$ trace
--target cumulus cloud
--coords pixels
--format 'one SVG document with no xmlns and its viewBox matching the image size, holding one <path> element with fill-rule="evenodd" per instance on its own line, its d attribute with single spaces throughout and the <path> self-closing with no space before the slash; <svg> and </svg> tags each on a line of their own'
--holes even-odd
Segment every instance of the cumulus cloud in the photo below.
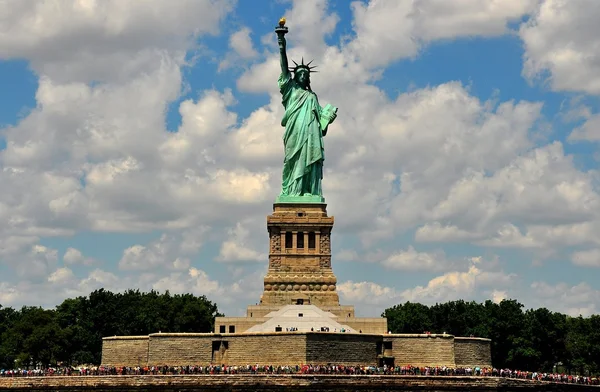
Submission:
<svg viewBox="0 0 600 392">
<path fill-rule="evenodd" d="M 153 284 L 152 288 L 159 291 L 163 291 L 170 290 L 171 292 L 180 294 L 185 293 L 191 293 L 199 295 L 206 295 L 208 296 L 219 295 L 223 293 L 223 289 L 218 282 L 210 279 L 204 271 L 191 267 L 187 273 L 173 273 L 166 277 L 162 278 Z"/>
<path fill-rule="evenodd" d="M 124 250 L 118 267 L 123 270 L 153 270 L 158 267 L 162 267 L 179 270 L 184 270 L 188 268 L 190 264 L 190 259 L 184 256 L 193 256 L 198 252 L 202 245 L 202 239 L 209 229 L 206 227 L 199 227 L 195 229 L 181 232 L 176 235 L 163 234 L 160 238 L 146 245 L 134 245 Z"/>
<path fill-rule="evenodd" d="M 418 228 L 415 233 L 415 240 L 421 242 L 454 242 L 465 241 L 476 239 L 482 236 L 480 233 L 470 232 L 466 230 L 459 229 L 456 225 L 443 225 L 439 222 L 432 222 L 424 225 Z"/>
<path fill-rule="evenodd" d="M 559 91 L 580 91 L 596 95 L 600 93 L 600 39 L 597 33 L 597 21 L 600 16 L 600 4 L 593 0 L 570 1 L 560 0 L 543 0 L 539 5 L 528 22 L 521 26 L 519 34 L 525 45 L 523 75 L 530 79 L 542 79 L 553 89 Z"/>
<path fill-rule="evenodd" d="M 600 249 L 591 249 L 589 250 L 580 251 L 572 253 L 571 260 L 574 265 L 584 267 L 600 267 Z"/>
<path fill-rule="evenodd" d="M 69 247 L 65 252 L 63 256 L 63 262 L 67 265 L 76 265 L 74 264 L 90 265 L 94 263 L 94 258 L 85 257 L 81 251 L 75 248 Z"/>
<path fill-rule="evenodd" d="M 505 297 L 507 290 L 518 287 L 516 274 L 506 272 L 502 269 L 502 265 L 498 259 L 485 259 L 481 257 L 470 257 L 461 269 L 447 272 L 428 281 L 426 285 L 419 285 L 415 287 L 401 290 L 391 287 L 386 287 L 374 282 L 363 281 L 359 282 L 349 281 L 338 284 L 338 289 L 343 299 L 351 303 L 356 303 L 359 308 L 371 315 L 397 303 L 401 303 L 406 301 L 423 303 L 429 305 L 441 302 L 462 299 L 490 299 L 497 301 Z"/>
<path fill-rule="evenodd" d="M 251 37 L 251 30 L 247 27 L 243 27 L 232 33 L 229 39 L 229 46 L 231 50 L 219 64 L 219 71 L 222 71 L 233 66 L 240 65 L 235 62 L 246 61 L 256 58 L 258 56 L 258 52 L 254 47 Z"/>
<path fill-rule="evenodd" d="M 228 237 L 221 245 L 220 252 L 216 260 L 226 263 L 235 262 L 266 262 L 268 256 L 250 247 L 252 245 L 248 243 L 250 232 L 242 223 L 238 223 L 235 228 L 228 230 Z M 263 242 L 267 243 L 268 239 L 265 235 Z"/>
<path fill-rule="evenodd" d="M 537 281 L 531 284 L 532 297 L 531 306 L 550 306 L 547 304 L 552 304 L 551 308 L 556 311 L 563 312 L 571 316 L 576 317 L 581 315 L 586 317 L 593 314 L 597 314 L 600 309 L 600 290 L 594 289 L 587 283 L 583 282 L 572 286 L 562 282 L 554 285 L 544 282 Z"/>
<path fill-rule="evenodd" d="M 348 45 L 352 52 L 356 54 L 362 63 L 368 66 L 383 66 L 399 58 L 415 56 L 423 45 L 434 40 L 471 36 L 488 36 L 501 35 L 507 32 L 509 22 L 518 20 L 533 10 L 537 0 L 509 0 L 498 2 L 483 2 L 476 0 L 453 2 L 441 0 L 421 0 L 409 2 L 389 2 L 378 0 L 371 0 L 367 2 L 353 2 L 352 6 L 356 36 Z"/>
<path fill-rule="evenodd" d="M 493 262 L 483 262 L 481 257 L 471 258 L 471 264 L 466 271 L 451 271 L 430 280 L 426 286 L 419 286 L 403 291 L 402 295 L 407 301 L 430 303 L 441 302 L 463 298 L 472 299 L 480 290 L 491 289 L 497 290 L 503 287 L 510 286 L 516 278 L 515 274 L 507 273 L 497 267 L 497 263 Z"/>
<path fill-rule="evenodd" d="M 62 267 L 55 271 L 50 274 L 48 278 L 48 282 L 59 285 L 60 284 L 67 284 L 71 282 L 75 279 L 75 276 L 70 268 Z"/>
<path fill-rule="evenodd" d="M 432 271 L 443 269 L 446 263 L 446 258 L 443 252 L 430 253 L 424 252 L 418 252 L 410 245 L 408 249 L 399 251 L 392 254 L 383 260 L 381 264 L 387 268 L 411 271 L 421 270 Z"/>
<path fill-rule="evenodd" d="M 17 306 L 21 304 L 33 304 L 37 306 L 52 307 L 61 302 L 66 298 L 88 295 L 92 291 L 102 288 L 115 292 L 121 292 L 135 287 L 147 292 L 152 289 L 162 292 L 168 290 L 172 293 L 191 293 L 197 295 L 205 295 L 220 306 L 220 310 L 236 307 L 240 304 L 246 304 L 250 294 L 258 298 L 262 285 L 257 274 L 251 274 L 236 280 L 229 284 L 223 284 L 211 277 L 203 270 L 193 267 L 188 268 L 181 271 L 173 271 L 166 275 L 145 272 L 135 275 L 115 274 L 111 272 L 97 268 L 82 276 L 77 275 L 67 267 L 60 267 L 50 273 L 45 281 L 40 283 L 24 280 L 14 283 L 0 282 L 0 303 L 4 306 Z"/>
<path fill-rule="evenodd" d="M 52 249 L 42 245 L 33 245 L 20 261 L 14 266 L 17 273 L 21 278 L 34 281 L 37 280 L 42 279 L 56 266 L 58 258 L 58 252 L 56 249 Z"/>
<path fill-rule="evenodd" d="M 358 304 L 377 305 L 381 306 L 390 304 L 400 300 L 402 296 L 394 288 L 388 287 L 372 282 L 360 282 L 348 281 L 338 284 L 337 287 L 338 291 L 342 298 L 348 303 Z"/>
<path fill-rule="evenodd" d="M 600 142 L 600 114 L 585 113 L 585 122 L 581 125 L 575 128 L 569 135 L 568 140 L 572 142 L 583 141 L 587 141 Z"/>
<path fill-rule="evenodd" d="M 186 85 L 184 68 L 204 59 L 202 35 L 218 33 L 223 19 L 232 9 L 233 1 L 183 0 L 174 5 L 159 1 L 125 4 L 119 1 L 64 1 L 59 6 L 24 0 L 17 5 L 1 3 L 0 58 L 27 60 L 39 79 L 35 107 L 15 124 L 0 130 L 7 147 L 0 151 L 0 183 L 11 191 L 0 193 L 0 261 L 17 276 L 0 282 L 0 302 L 10 304 L 57 300 L 101 287 L 116 290 L 132 287 L 210 294 L 234 308 L 236 298 L 259 297 L 268 238 L 263 223 L 280 185 L 282 152 L 281 103 L 276 81 L 279 69 L 275 36 L 271 31 L 257 47 L 250 28 L 242 27 L 229 36 L 229 55 L 208 61 L 221 61 L 221 71 L 227 71 L 227 60 L 239 59 L 248 67 L 235 83 L 241 92 L 268 94 L 269 102 L 244 116 L 237 115 L 237 93 L 229 88 L 211 88 L 178 102 Z M 459 1 L 353 2 L 351 34 L 332 45 L 330 39 L 341 21 L 324 0 L 294 1 L 287 15 L 289 58 L 316 59 L 320 70 L 311 80 L 321 102 L 337 105 L 341 109 L 325 140 L 326 155 L 324 189 L 330 214 L 337 215 L 335 234 L 357 240 L 333 254 L 335 260 L 373 263 L 374 267 L 431 273 L 412 287 L 387 287 L 376 282 L 348 281 L 337 286 L 345 301 L 384 306 L 407 300 L 430 302 L 460 298 L 501 299 L 513 294 L 519 277 L 500 262 L 458 261 L 441 251 L 419 251 L 407 244 L 395 244 L 401 236 L 444 249 L 445 243 L 470 243 L 494 252 L 497 247 L 529 251 L 546 257 L 566 246 L 573 247 L 572 263 L 592 266 L 600 228 L 597 175 L 580 169 L 558 141 L 546 143 L 536 137 L 544 120 L 542 102 L 478 98 L 463 82 L 451 80 L 391 96 L 374 83 L 391 62 L 417 56 L 428 43 L 465 37 L 510 34 L 511 26 L 533 11 L 533 17 L 517 31 L 525 45 L 524 75 L 531 79 L 549 74 L 552 89 L 595 93 L 595 35 L 588 33 L 597 8 L 591 3 L 583 16 L 576 2 L 506 0 L 501 2 Z M 72 243 L 58 267 L 58 252 L 42 240 L 48 237 L 69 236 L 81 231 L 120 233 L 158 232 L 163 234 L 148 243 L 131 242 L 122 252 L 118 273 L 98 264 L 83 274 L 72 266 L 92 264 L 84 248 Z M 193 265 L 192 258 L 209 242 L 219 246 L 214 269 L 236 268 L 236 276 L 224 281 Z M 552 295 L 580 295 L 567 309 L 593 310 L 582 305 L 584 294 L 595 294 L 594 287 L 555 287 Z M 588 110 L 585 124 L 572 131 L 571 140 L 595 140 L 595 115 Z M 169 133 L 165 127 L 167 109 L 176 107 L 182 123 Z M 525 295 L 541 295 L 552 290 L 540 282 Z M 575 19 L 582 31 L 571 32 Z"/>
<path fill-rule="evenodd" d="M 234 0 L 213 1 L 209 0 L 183 0 L 172 4 L 160 0 L 126 3 L 117 0 L 89 1 L 40 2 L 33 0 L 24 0 L 12 5 L 4 1 L 0 6 L 3 28 L 0 34 L 0 58 L 24 58 L 29 60 L 34 70 L 41 75 L 46 75 L 60 83 L 67 81 L 123 81 L 152 68 L 166 56 L 182 57 L 192 44 L 192 39 L 204 34 L 218 33 L 220 21 L 233 9 Z"/>
</svg>

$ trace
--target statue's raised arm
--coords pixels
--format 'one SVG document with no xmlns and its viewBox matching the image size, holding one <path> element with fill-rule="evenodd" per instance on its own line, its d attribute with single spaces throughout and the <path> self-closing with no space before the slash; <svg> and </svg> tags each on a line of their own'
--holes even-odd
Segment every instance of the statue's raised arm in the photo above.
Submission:
<svg viewBox="0 0 600 392">
<path fill-rule="evenodd" d="M 288 29 L 285 25 L 286 19 L 282 17 L 279 21 L 279 25 L 276 30 L 280 52 L 280 60 L 281 72 L 283 76 L 288 76 L 289 72 L 288 62 L 286 50 L 286 42 L 285 35 L 288 31 Z"/>
</svg>

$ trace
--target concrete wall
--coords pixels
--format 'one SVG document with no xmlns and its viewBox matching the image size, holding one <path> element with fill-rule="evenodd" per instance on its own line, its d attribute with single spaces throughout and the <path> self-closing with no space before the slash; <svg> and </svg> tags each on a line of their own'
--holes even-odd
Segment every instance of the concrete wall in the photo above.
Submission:
<svg viewBox="0 0 600 392">
<path fill-rule="evenodd" d="M 149 336 L 116 336 L 114 337 L 107 337 L 103 338 L 102 349 L 102 364 L 110 366 L 120 366 L 131 365 L 135 366 L 140 365 L 145 365 L 148 360 L 148 346 Z"/>
<path fill-rule="evenodd" d="M 167 365 L 180 366 L 211 363 L 212 357 L 212 338 L 213 334 L 193 333 L 159 333 L 150 335 L 148 351 L 148 365 Z"/>
<path fill-rule="evenodd" d="M 369 364 L 373 365 L 377 364 L 377 342 L 381 342 L 382 338 L 381 335 L 351 334 L 342 333 L 326 333 L 318 332 L 306 334 L 306 361 L 303 363 L 316 364 L 326 364 L 363 365 Z"/>
<path fill-rule="evenodd" d="M 457 367 L 492 367 L 491 350 L 491 339 L 482 338 L 455 337 L 454 342 L 455 361 Z"/>
<path fill-rule="evenodd" d="M 246 317 L 264 317 L 268 314 L 277 310 L 281 309 L 282 305 L 264 305 L 251 305 L 247 307 Z M 351 318 L 355 317 L 355 311 L 354 306 L 350 305 L 340 305 L 338 306 L 320 306 L 319 308 L 325 312 L 329 312 L 337 316 L 342 318 L 351 317 Z"/>
<path fill-rule="evenodd" d="M 341 318 L 335 320 L 339 322 L 339 323 L 347 325 L 351 328 L 356 331 L 362 331 L 362 333 L 373 334 L 383 334 L 387 333 L 387 318 L 349 318 L 345 319 Z"/>
<path fill-rule="evenodd" d="M 256 325 L 261 324 L 269 320 L 268 318 L 260 317 L 215 317 L 215 326 L 214 333 L 220 333 L 220 326 L 223 325 L 225 326 L 225 333 L 229 333 L 229 327 L 234 325 L 235 329 L 235 333 L 242 333 Z"/>
<path fill-rule="evenodd" d="M 403 366 L 407 365 L 420 366 L 440 366 L 455 367 L 454 348 L 454 335 L 429 334 L 390 334 L 384 336 L 384 341 L 392 341 L 392 353 L 395 358 L 395 365 Z"/>
<path fill-rule="evenodd" d="M 264 333 L 248 334 L 240 336 L 230 335 L 222 335 L 222 339 L 228 342 L 228 348 L 224 357 L 223 363 L 231 365 L 246 365 L 250 364 L 269 365 L 297 365 L 305 363 L 306 353 L 306 334 L 302 333 L 285 333 L 274 333 Z"/>
<path fill-rule="evenodd" d="M 491 343 L 489 339 L 473 338 L 456 338 L 452 335 L 400 334 L 374 334 L 279 332 L 260 333 L 227 334 L 162 333 L 139 337 L 111 337 L 103 339 L 102 364 L 114 366 L 161 365 L 195 365 L 218 364 L 241 365 L 255 364 L 276 365 L 292 365 L 309 363 L 322 364 L 333 363 L 349 365 L 377 365 L 377 354 L 394 358 L 395 365 L 464 367 L 469 366 L 491 367 Z"/>
<path fill-rule="evenodd" d="M 162 365 L 166 364 L 175 366 L 217 364 L 239 365 L 260 364 L 271 365 L 282 364 L 294 365 L 305 363 L 306 347 L 306 335 L 301 333 L 262 333 L 241 335 L 237 334 L 206 334 L 163 333 L 150 335 L 148 353 L 148 365 Z"/>
<path fill-rule="evenodd" d="M 277 305 L 249 305 L 248 307 L 247 305 L 246 317 L 264 317 L 268 314 L 275 311 L 279 310 L 283 306 Z"/>
<path fill-rule="evenodd" d="M 341 318 L 342 319 L 344 319 L 348 317 L 352 318 L 355 317 L 355 310 L 353 305 L 341 305 L 339 306 L 321 306 L 320 308 L 324 311 L 329 312 Z"/>
</svg>

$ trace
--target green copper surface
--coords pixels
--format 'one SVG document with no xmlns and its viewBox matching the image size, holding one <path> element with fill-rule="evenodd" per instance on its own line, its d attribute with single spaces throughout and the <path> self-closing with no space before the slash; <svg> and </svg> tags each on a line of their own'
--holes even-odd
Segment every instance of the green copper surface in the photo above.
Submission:
<svg viewBox="0 0 600 392">
<path fill-rule="evenodd" d="M 291 203 L 295 204 L 310 203 L 315 203 L 322 204 L 326 202 L 323 196 L 317 195 L 290 196 L 288 195 L 281 195 L 276 198 L 275 203 L 279 204 L 280 203 Z"/>
<path fill-rule="evenodd" d="M 326 134 L 328 127 L 335 119 L 337 115 L 337 108 L 329 104 L 324 107 L 320 106 L 317 95 L 311 90 L 310 79 L 311 67 L 303 61 L 293 69 L 293 77 L 288 65 L 285 35 L 288 29 L 280 25 L 276 30 L 280 51 L 281 73 L 278 80 L 279 87 L 285 112 L 281 124 L 285 129 L 283 137 L 285 157 L 283 167 L 281 192 L 277 200 L 283 202 L 296 202 L 296 198 L 302 198 L 300 202 L 323 203 L 321 182 L 323 175 L 324 149 L 323 138 Z"/>
</svg>

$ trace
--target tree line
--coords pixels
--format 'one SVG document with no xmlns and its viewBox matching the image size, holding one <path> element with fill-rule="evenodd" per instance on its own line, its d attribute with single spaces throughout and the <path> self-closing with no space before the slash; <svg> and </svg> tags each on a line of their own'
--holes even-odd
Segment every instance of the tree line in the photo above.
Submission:
<svg viewBox="0 0 600 392">
<path fill-rule="evenodd" d="M 499 303 L 488 301 L 481 303 L 459 300 L 429 306 L 408 302 L 394 306 L 385 310 L 381 315 L 388 318 L 388 328 L 394 333 L 446 333 L 458 336 L 470 336 L 490 338 L 493 366 L 500 368 L 550 372 L 556 371 L 573 372 L 581 374 L 600 374 L 600 314 L 589 317 L 572 317 L 543 308 L 524 310 L 524 306 L 516 300 L 504 300 Z"/>
<path fill-rule="evenodd" d="M 145 335 L 156 332 L 210 332 L 214 330 L 214 317 L 221 316 L 216 305 L 204 296 L 163 294 L 153 291 L 143 293 L 136 289 L 116 294 L 100 288 L 87 296 L 67 299 L 53 309 L 27 306 L 18 310 L 0 305 L 0 369 L 32 366 L 99 364 L 101 360 L 102 336 Z M 558 370 L 583 374 L 600 374 L 600 314 L 589 317 L 572 317 L 543 308 L 526 310 L 517 300 L 506 300 L 496 303 L 489 301 L 478 303 L 459 300 L 429 306 L 408 302 L 388 308 L 382 314 L 388 321 L 388 329 L 394 333 L 445 333 L 457 336 L 471 336 L 491 338 L 492 360 L 495 367 L 552 372 Z"/>
<path fill-rule="evenodd" d="M 123 293 L 114 293 L 101 289 L 93 292 L 89 295 L 65 300 L 54 309 L 26 306 L 18 310 L 0 305 L 0 369 L 20 368 L 40 365 L 44 366 L 57 365 L 100 364 L 101 358 L 102 337 L 125 335 L 145 335 L 157 332 L 209 332 L 213 331 L 215 317 L 220 316 L 216 305 L 203 296 L 198 297 L 191 294 L 171 295 L 168 291 L 163 294 L 153 291 L 142 293 L 138 290 L 130 290 Z"/>
</svg>

